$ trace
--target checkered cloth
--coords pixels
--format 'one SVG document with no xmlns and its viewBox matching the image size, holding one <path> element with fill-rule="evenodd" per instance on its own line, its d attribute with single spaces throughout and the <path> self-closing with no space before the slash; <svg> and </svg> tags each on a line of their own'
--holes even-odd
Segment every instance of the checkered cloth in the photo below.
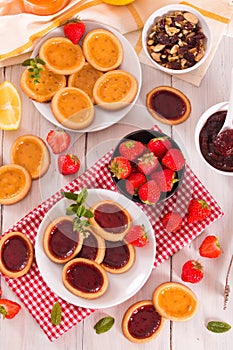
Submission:
<svg viewBox="0 0 233 350">
<path fill-rule="evenodd" d="M 188 166 L 187 166 L 183 181 L 177 192 L 169 199 L 155 206 L 151 206 L 138 204 L 148 217 L 153 227 L 157 245 L 154 263 L 154 268 L 160 264 L 189 243 L 195 238 L 208 226 L 224 214 L 214 199 Z M 34 259 L 33 265 L 27 274 L 19 278 L 13 279 L 3 276 L 6 282 L 24 304 L 51 341 L 59 337 L 65 332 L 92 313 L 94 309 L 88 309 L 72 305 L 63 300 L 53 293 L 44 281 L 37 266 L 36 259 Z M 108 167 L 112 152 L 110 151 L 95 163 L 92 167 L 79 177 L 64 187 L 61 191 L 78 191 L 84 187 L 89 188 L 101 188 L 116 191 L 116 188 L 112 180 Z M 21 231 L 35 244 L 36 235 L 41 222 L 49 209 L 63 197 L 59 191 L 30 212 L 7 231 Z M 203 221 L 193 224 L 188 224 L 186 218 L 188 205 L 192 197 L 205 199 L 211 208 L 211 215 Z M 173 208 L 175 208 L 183 217 L 182 229 L 172 234 L 164 229 L 160 221 L 160 217 Z M 62 320 L 60 325 L 54 326 L 51 322 L 50 315 L 52 307 L 57 300 L 60 304 L 62 309 Z"/>
</svg>

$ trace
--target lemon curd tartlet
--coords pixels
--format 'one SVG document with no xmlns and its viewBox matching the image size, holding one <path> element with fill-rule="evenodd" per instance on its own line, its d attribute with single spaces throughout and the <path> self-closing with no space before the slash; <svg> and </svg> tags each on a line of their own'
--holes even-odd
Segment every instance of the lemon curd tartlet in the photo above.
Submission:
<svg viewBox="0 0 233 350">
<path fill-rule="evenodd" d="M 39 57 L 45 61 L 47 68 L 55 73 L 59 74 L 66 75 L 72 74 L 81 69 L 85 62 L 85 59 L 81 47 L 72 43 L 68 38 L 62 37 L 51 37 L 44 42 L 41 46 L 39 52 Z"/>
<path fill-rule="evenodd" d="M 29 270 L 31 266 L 33 261 L 34 253 L 33 247 L 31 241 L 23 233 L 19 232 L 10 232 L 1 238 L 0 243 L 0 271 L 10 278 L 15 278 L 20 277 L 26 274 Z"/>
</svg>

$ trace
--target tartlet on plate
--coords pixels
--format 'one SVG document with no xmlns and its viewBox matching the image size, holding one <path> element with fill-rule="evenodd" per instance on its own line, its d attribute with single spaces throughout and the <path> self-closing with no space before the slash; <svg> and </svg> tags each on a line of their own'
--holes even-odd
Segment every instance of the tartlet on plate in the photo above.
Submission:
<svg viewBox="0 0 233 350">
<path fill-rule="evenodd" d="M 78 254 L 77 255 L 78 258 L 84 258 L 95 261 L 99 264 L 101 264 L 104 258 L 106 249 L 105 240 L 94 232 L 90 227 L 87 227 L 85 231 L 86 231 L 83 238 L 83 242 L 82 247 Z"/>
<path fill-rule="evenodd" d="M 20 232 L 9 232 L 1 238 L 0 243 L 0 271 L 7 276 L 11 278 L 17 278 L 22 276 L 26 274 L 29 270 L 32 264 L 34 256 L 34 250 L 31 242 L 27 236 Z"/>
</svg>

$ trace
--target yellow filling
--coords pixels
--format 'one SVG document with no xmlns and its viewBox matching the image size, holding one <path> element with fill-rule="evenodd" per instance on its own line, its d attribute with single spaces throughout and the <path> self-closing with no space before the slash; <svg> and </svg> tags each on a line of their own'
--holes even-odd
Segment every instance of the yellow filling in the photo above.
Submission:
<svg viewBox="0 0 233 350">
<path fill-rule="evenodd" d="M 164 289 L 160 292 L 160 293 L 158 297 L 158 302 L 160 307 L 169 315 L 171 315 L 178 318 L 184 316 L 188 315 L 192 313 L 196 306 L 196 300 L 182 289 L 180 289 L 176 287 L 169 287 Z"/>
<path fill-rule="evenodd" d="M 113 65 L 117 62 L 119 53 L 119 49 L 117 45 L 111 37 L 105 34 L 103 34 L 99 33 L 99 34 L 92 35 L 88 41 L 87 46 L 92 58 L 99 66 L 104 67 L 110 67 Z"/>
<path fill-rule="evenodd" d="M 25 186 L 26 182 L 26 179 L 24 173 L 23 173 L 19 170 L 15 169 L 13 170 L 7 170 L 3 172 L 0 176 L 0 198 L 7 199 L 7 198 L 11 198 L 15 196 L 20 193 Z"/>
<path fill-rule="evenodd" d="M 79 72 L 75 73 L 74 82 L 73 80 L 72 86 L 79 88 L 84 91 L 92 98 L 92 93 L 94 85 L 96 81 L 103 73 L 99 71 L 92 67 L 88 64 L 89 65 L 85 65 Z"/>
<path fill-rule="evenodd" d="M 114 74 L 114 76 L 110 76 L 101 83 L 98 89 L 98 94 L 101 99 L 102 100 L 107 103 L 108 102 L 117 102 L 122 100 L 128 93 L 131 90 L 132 82 L 130 78 L 126 76 L 124 76 L 120 74 Z"/>
<path fill-rule="evenodd" d="M 42 69 L 44 70 L 40 72 L 40 77 L 38 85 L 34 83 L 34 79 L 30 78 L 31 72 L 28 72 L 27 83 L 27 84 L 31 91 L 33 91 L 40 95 L 46 95 L 55 92 L 60 89 L 63 85 L 63 76 L 57 74 L 50 71 L 45 68 Z"/>
<path fill-rule="evenodd" d="M 31 173 L 31 175 L 37 174 L 41 166 L 43 158 L 43 152 L 42 148 L 39 143 L 36 142 L 28 139 L 28 140 L 21 141 L 17 146 L 15 151 L 14 160 L 15 163 L 24 167 Z"/>
<path fill-rule="evenodd" d="M 78 91 L 71 91 L 67 92 L 67 91 L 60 95 L 58 102 L 58 109 L 64 118 L 68 119 L 76 123 L 82 122 L 88 119 L 89 117 L 90 107 L 90 103 L 85 96 Z"/>
<path fill-rule="evenodd" d="M 69 69 L 74 66 L 76 65 L 76 63 L 81 61 L 83 56 L 82 51 L 80 47 L 71 43 L 55 41 L 48 45 L 45 50 L 46 60 L 47 63 L 58 69 Z"/>
</svg>

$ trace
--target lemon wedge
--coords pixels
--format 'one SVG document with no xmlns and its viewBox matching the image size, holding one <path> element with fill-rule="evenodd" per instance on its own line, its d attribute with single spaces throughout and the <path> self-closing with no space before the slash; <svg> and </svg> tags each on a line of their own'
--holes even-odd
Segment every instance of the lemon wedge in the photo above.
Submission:
<svg viewBox="0 0 233 350">
<path fill-rule="evenodd" d="M 120 6 L 129 4 L 135 1 L 133 0 L 104 0 L 102 1 L 108 4 L 114 5 L 118 5 Z"/>
<path fill-rule="evenodd" d="M 5 130 L 14 130 L 18 129 L 21 119 L 21 99 L 17 89 L 12 83 L 6 80 L 4 82 L 0 84 L 0 129 Z"/>
</svg>

